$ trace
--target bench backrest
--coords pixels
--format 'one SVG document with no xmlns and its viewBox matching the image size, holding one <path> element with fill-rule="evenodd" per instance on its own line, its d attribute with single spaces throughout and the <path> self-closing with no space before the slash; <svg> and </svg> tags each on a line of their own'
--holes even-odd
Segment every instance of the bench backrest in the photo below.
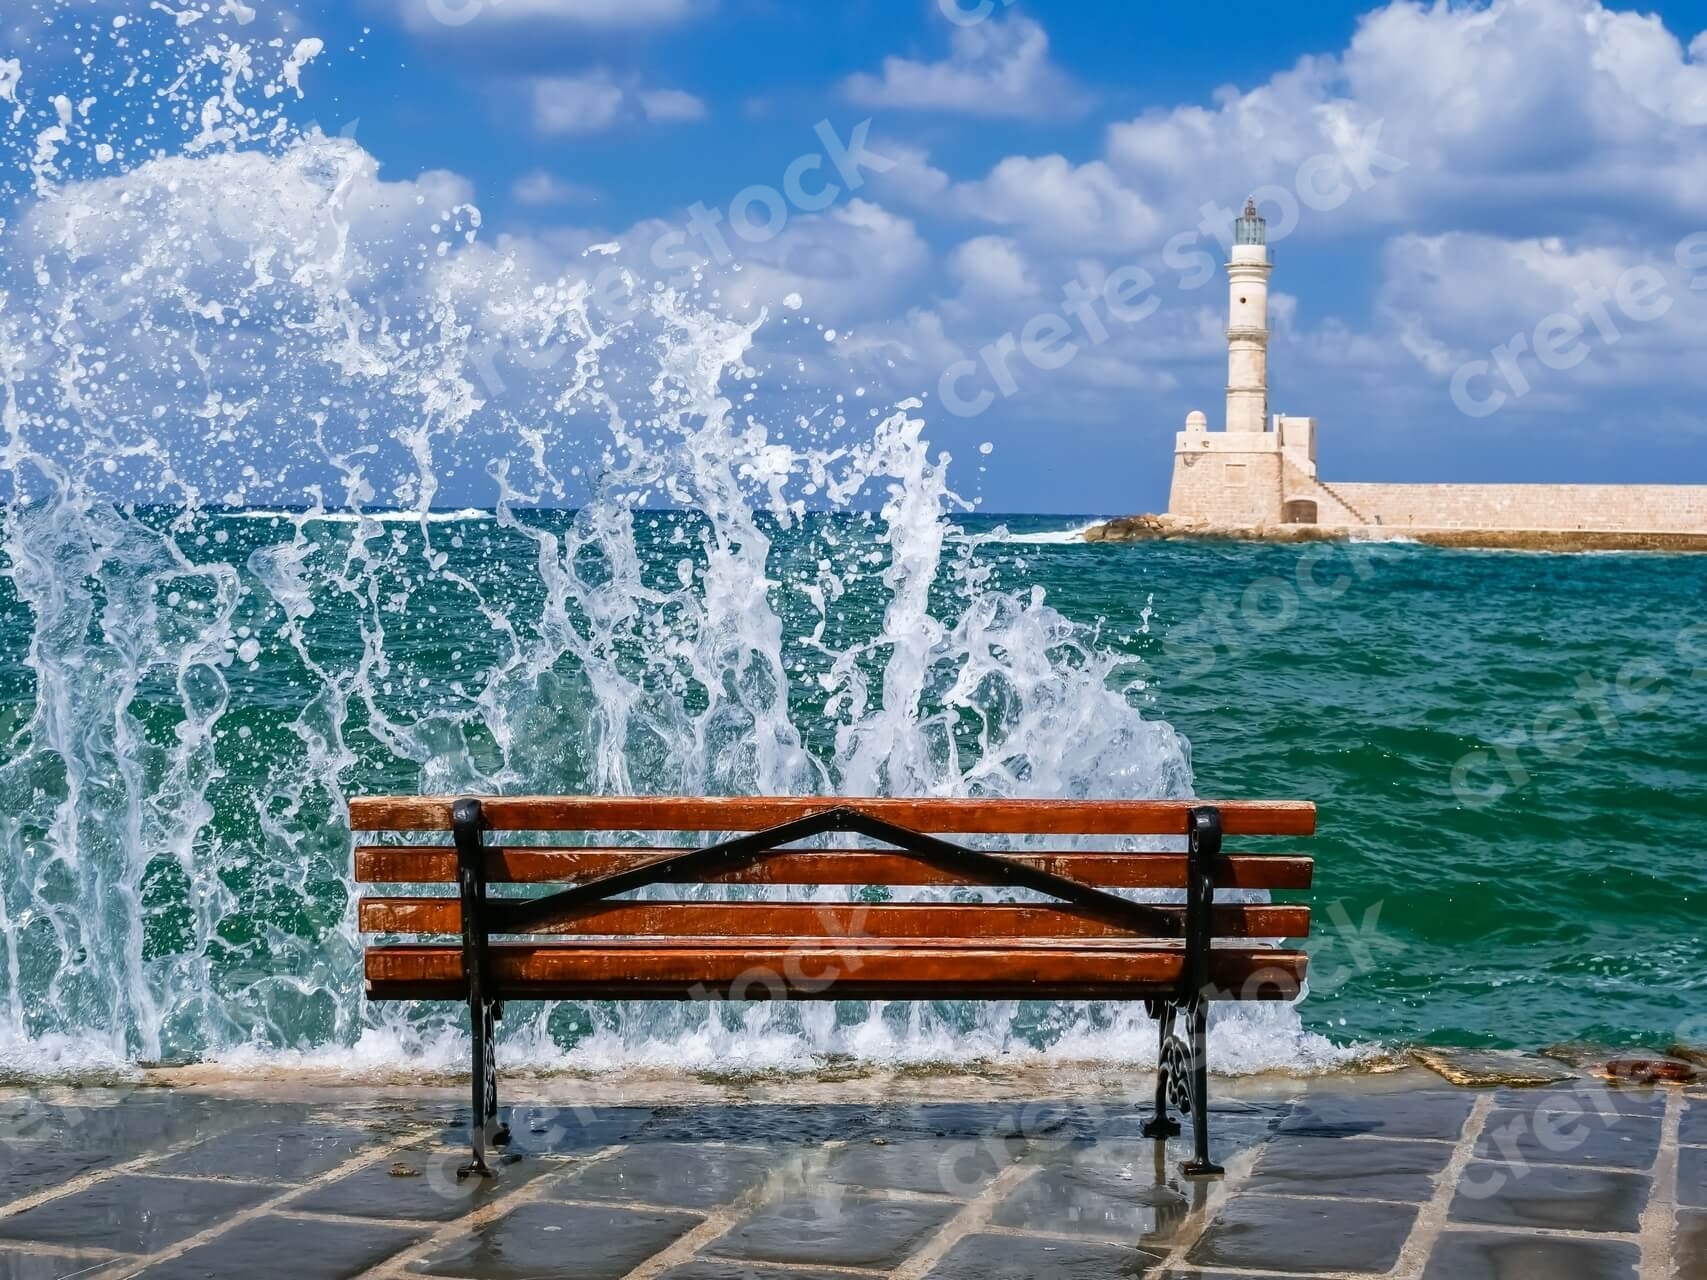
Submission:
<svg viewBox="0 0 1707 1280">
<path fill-rule="evenodd" d="M 971 852 L 938 837 L 1186 837 L 1195 811 L 1214 810 L 1220 828 L 1206 862 L 1216 889 L 1300 890 L 1312 883 L 1313 859 L 1295 854 L 1221 852 L 1220 835 L 1265 838 L 1313 834 L 1316 809 L 1305 802 L 1095 801 L 953 799 L 496 797 L 480 801 L 479 892 L 488 884 L 580 886 L 554 896 L 555 909 L 523 918 L 515 898 L 491 898 L 485 932 L 520 936 L 705 939 L 813 938 L 976 939 L 985 944 L 1006 939 L 1185 937 L 1187 905 L 1122 909 L 1110 904 L 1110 889 L 1187 889 L 1191 881 L 1189 853 L 1035 847 Z M 612 898 L 650 884 L 869 886 L 1004 886 L 1039 890 L 1054 899 L 1037 903 L 750 901 Z M 455 844 L 359 844 L 354 878 L 373 884 L 451 884 L 459 881 L 459 853 Z M 358 919 L 363 932 L 411 935 L 459 934 L 464 931 L 467 885 L 460 896 L 377 896 L 362 899 Z M 456 799 L 435 797 L 374 797 L 351 801 L 351 826 L 360 831 L 421 835 L 454 831 Z M 1306 906 L 1219 904 L 1211 909 L 1213 937 L 1275 939 L 1307 936 L 1311 917 Z M 790 848 L 807 828 L 869 836 L 890 847 Z M 597 842 L 611 833 L 673 833 L 671 843 L 649 847 Z M 681 833 L 739 833 L 707 852 L 680 841 Z M 511 833 L 572 833 L 567 844 L 503 843 Z"/>
</svg>

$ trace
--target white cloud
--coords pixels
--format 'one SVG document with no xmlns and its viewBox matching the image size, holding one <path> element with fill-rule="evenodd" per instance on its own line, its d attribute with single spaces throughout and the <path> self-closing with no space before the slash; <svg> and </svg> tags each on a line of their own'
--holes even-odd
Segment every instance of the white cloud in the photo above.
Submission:
<svg viewBox="0 0 1707 1280">
<path fill-rule="evenodd" d="M 397 0 L 398 14 L 407 28 L 419 32 L 489 28 L 537 23 L 590 27 L 632 27 L 668 25 L 691 19 L 715 7 L 711 0 Z"/>
<path fill-rule="evenodd" d="M 569 135 L 601 132 L 623 121 L 641 119 L 656 123 L 686 122 L 704 118 L 706 111 L 703 101 L 688 92 L 668 88 L 646 89 L 620 83 L 609 69 L 598 68 L 581 75 L 537 78 L 529 84 L 533 119 L 538 132 L 548 135 Z"/>
<path fill-rule="evenodd" d="M 893 162 L 893 168 L 871 175 L 872 190 L 909 206 L 928 207 L 937 203 L 952 185 L 948 174 L 930 164 L 928 153 L 920 148 L 885 138 L 873 142 L 870 150 Z"/>
<path fill-rule="evenodd" d="M 517 180 L 512 189 L 512 195 L 519 203 L 532 207 L 596 202 L 599 197 L 598 191 L 592 187 L 560 179 L 542 170 L 536 170 Z"/>
<path fill-rule="evenodd" d="M 579 76 L 554 77 L 535 80 L 530 87 L 535 125 L 541 133 L 553 135 L 601 132 L 616 122 L 624 100 L 624 90 L 611 79 L 609 73 L 601 70 Z"/>
<path fill-rule="evenodd" d="M 1023 17 L 1005 21 L 993 20 L 956 29 L 949 58 L 930 64 L 891 56 L 884 60 L 881 77 L 858 73 L 847 80 L 846 91 L 854 102 L 868 106 L 945 111 L 988 116 L 1044 117 L 1075 113 L 1087 106 L 1087 97 L 1050 58 L 1048 35 L 1039 23 Z"/>
<path fill-rule="evenodd" d="M 1403 235 L 1388 243 L 1377 310 L 1421 367 L 1436 379 L 1449 377 L 1466 359 L 1489 359 L 1492 349 L 1520 336 L 1518 365 L 1531 371 L 1534 384 L 1556 396 L 1607 387 L 1635 390 L 1659 383 L 1700 385 L 1707 380 L 1707 368 L 1694 356 L 1707 341 L 1707 293 L 1690 287 L 1707 259 L 1701 247 L 1685 250 L 1681 267 L 1676 244 L 1651 252 L 1627 244 L 1455 232 L 1431 236 Z M 1543 322 L 1560 315 L 1581 328 L 1587 355 L 1570 369 L 1538 369 L 1530 349 Z M 1603 334 L 1591 307 L 1598 298 L 1610 331 Z"/>
<path fill-rule="evenodd" d="M 863 325 L 847 346 L 847 355 L 862 361 L 868 369 L 895 368 L 894 384 L 901 393 L 911 394 L 928 387 L 936 372 L 965 355 L 962 343 L 948 336 L 943 316 L 937 310 L 927 307 L 911 307 L 902 317 L 878 324 Z"/>
<path fill-rule="evenodd" d="M 1230 202 L 1268 182 L 1297 190 L 1300 165 L 1318 155 L 1333 159 L 1314 179 L 1318 192 L 1348 191 L 1343 203 L 1329 212 L 1305 211 L 1304 229 L 1440 224 L 1507 213 L 1572 217 L 1621 205 L 1694 212 L 1707 206 L 1707 72 L 1700 36 L 1687 52 L 1657 17 L 1609 10 L 1597 0 L 1526 0 L 1492 6 L 1394 3 L 1365 15 L 1347 49 L 1338 55 L 1309 57 L 1252 90 L 1220 89 L 1211 105 L 1152 111 L 1108 130 L 1107 158 L 1124 180 L 1142 190 L 1182 229 L 1195 225 L 1204 201 Z M 1377 148 L 1406 164 L 1397 174 L 1377 166 L 1363 178 L 1345 159 L 1378 126 Z"/>
<path fill-rule="evenodd" d="M 840 323 L 881 315 L 904 303 L 931 268 L 932 252 L 912 221 L 856 197 L 819 214 L 793 216 L 781 234 L 767 243 L 739 246 L 741 271 L 726 276 L 723 295 L 736 306 L 777 305 L 790 293 L 801 293 L 814 315 Z"/>
<path fill-rule="evenodd" d="M 963 243 L 956 248 L 950 258 L 950 268 L 968 294 L 1007 299 L 1034 296 L 1040 291 L 1031 265 L 1016 242 L 1007 237 L 983 236 Z"/>
<path fill-rule="evenodd" d="M 1138 192 L 1126 186 L 1108 165 L 1098 160 L 1077 167 L 1059 154 L 1035 158 L 1014 155 L 999 162 L 984 180 L 956 185 L 951 198 L 958 211 L 970 217 L 1020 229 L 1033 243 L 1059 250 L 1091 251 L 1131 249 L 1152 240 L 1162 228 L 1161 219 Z"/>
<path fill-rule="evenodd" d="M 702 99 L 690 93 L 674 89 L 660 89 L 640 92 L 638 96 L 642 111 L 647 119 L 655 122 L 696 121 L 704 118 L 708 112 Z"/>
</svg>

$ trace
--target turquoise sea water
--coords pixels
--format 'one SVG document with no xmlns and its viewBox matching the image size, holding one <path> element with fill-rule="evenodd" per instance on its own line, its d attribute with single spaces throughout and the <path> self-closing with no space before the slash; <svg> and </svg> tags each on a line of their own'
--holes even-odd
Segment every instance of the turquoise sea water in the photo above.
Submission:
<svg viewBox="0 0 1707 1280">
<path fill-rule="evenodd" d="M 1153 666 L 1153 711 L 1190 738 L 1196 786 L 1203 795 L 1301 795 L 1320 804 L 1316 904 L 1340 901 L 1360 929 L 1374 925 L 1366 963 L 1343 944 L 1316 957 L 1316 971 L 1350 969 L 1341 988 L 1316 991 L 1302 1009 L 1306 1024 L 1332 1035 L 1397 1042 L 1537 1048 L 1560 1042 L 1658 1045 L 1706 1031 L 1707 975 L 1700 960 L 1707 910 L 1707 634 L 1707 559 L 1686 557 L 1456 552 L 1390 544 L 1370 548 L 1366 580 L 1340 554 L 1304 568 L 1331 589 L 1345 575 L 1344 595 L 1313 601 L 1298 591 L 1296 619 L 1266 634 L 1251 627 L 1238 603 L 1253 582 L 1262 626 L 1283 618 L 1287 596 L 1272 580 L 1297 585 L 1303 552 L 1293 547 L 1174 545 L 1033 548 L 1024 565 L 1074 617 L 1107 616 L 1109 636 Z M 1171 631 L 1204 620 L 1207 594 L 1234 605 L 1233 650 L 1201 641 L 1212 625 L 1165 642 Z M 1134 610 L 1147 598 L 1155 602 L 1149 635 L 1135 635 Z M 1483 755 L 1454 788 L 1454 767 L 1473 751 Z"/>
<path fill-rule="evenodd" d="M 1043 716 L 1082 716 L 1085 694 L 1022 692 L 1026 643 L 1055 668 L 1086 671 L 1159 734 L 1123 749 L 1157 753 L 1133 794 L 1167 789 L 1186 753 L 1201 796 L 1312 798 L 1321 807 L 1314 984 L 1296 1026 L 1251 1025 L 1236 1066 L 1323 1064 L 1322 1038 L 1342 1046 L 1668 1044 L 1702 1007 L 1707 661 L 1707 561 L 1689 558 L 1464 553 L 1390 544 L 1352 550 L 1225 544 L 1082 545 L 1060 517 L 959 521 L 926 613 L 951 634 L 961 609 L 1054 607 L 1056 632 L 999 627 L 975 643 L 1016 646 L 968 696 L 969 647 L 940 634 L 913 720 L 929 753 L 955 742 L 963 772 L 1031 734 L 1038 752 L 1009 789 L 1054 794 L 1024 781 L 1052 750 Z M 432 571 L 418 523 L 304 523 L 274 515 L 142 513 L 112 522 L 113 545 L 136 542 L 82 583 L 86 607 L 46 619 L 1 582 L 0 649 L 15 760 L 0 776 L 10 818 L 5 896 L 12 1048 L 89 1035 L 134 1058 L 332 1051 L 389 1028 L 385 1053 L 418 1054 L 454 1037 L 454 1009 L 383 1019 L 360 1004 L 342 795 L 394 791 L 611 789 L 611 670 L 669 693 L 620 733 L 622 790 L 741 789 L 739 773 L 685 779 L 670 734 L 691 733 L 719 760 L 756 747 L 766 689 L 731 699 L 725 724 L 670 652 L 666 602 L 648 623 L 610 627 L 606 654 L 588 606 L 613 571 L 598 545 L 565 556 L 581 587 L 565 610 L 581 641 L 538 649 L 556 620 L 537 538 L 574 536 L 574 516 L 536 512 L 509 529 L 473 513 L 428 527 L 446 559 Z M 786 702 L 807 754 L 836 763 L 815 788 L 868 790 L 852 777 L 849 699 L 896 697 L 890 551 L 871 518 L 838 515 L 767 529 L 778 662 L 712 673 L 711 681 L 786 682 Z M 531 1027 L 533 1059 L 614 1037 L 627 1055 L 707 1065 L 749 1038 L 793 1037 L 766 1062 L 861 1050 L 810 1025 L 729 1022 L 729 1043 L 706 1047 L 692 1012 L 559 1008 Z M 1124 1053 L 1120 1020 L 1040 1008 L 985 1015 L 944 1007 L 927 1028 L 891 1011 L 891 1052 L 926 1058 L 1029 1043 Z M 699 518 L 645 511 L 635 516 L 636 577 L 662 599 L 708 569 Z M 1126 774 L 1063 767 L 1079 794 L 1124 793 Z M 45 718 L 35 692 L 45 669 L 67 703 Z M 161 563 L 140 530 L 182 549 L 184 564 Z M 219 654 L 185 657 L 212 632 L 226 636 Z M 832 562 L 844 569 L 841 594 L 818 586 Z M 55 715 L 78 730 L 48 750 Z M 863 1006 L 836 1015 L 844 1030 L 871 1016 Z"/>
</svg>

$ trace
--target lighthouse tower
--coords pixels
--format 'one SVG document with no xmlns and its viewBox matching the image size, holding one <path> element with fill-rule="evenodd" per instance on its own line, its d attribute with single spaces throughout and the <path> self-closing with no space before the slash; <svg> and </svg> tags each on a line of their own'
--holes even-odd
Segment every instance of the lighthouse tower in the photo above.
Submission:
<svg viewBox="0 0 1707 1280">
<path fill-rule="evenodd" d="M 1184 522 L 1217 528 L 1234 529 L 1316 521 L 1319 492 L 1316 476 L 1314 419 L 1270 415 L 1268 391 L 1268 288 L 1272 267 L 1266 242 L 1266 222 L 1249 199 L 1242 216 L 1234 221 L 1234 241 L 1227 266 L 1230 292 L 1227 337 L 1229 347 L 1225 431 L 1209 431 L 1207 414 L 1193 410 L 1176 439 L 1175 463 L 1168 514 Z"/>
<path fill-rule="evenodd" d="M 1266 224 L 1252 200 L 1247 200 L 1243 215 L 1234 222 L 1234 240 L 1228 270 L 1230 290 L 1229 325 L 1226 334 L 1229 344 L 1229 375 L 1227 389 L 1226 428 L 1229 433 L 1261 433 L 1268 430 L 1267 351 L 1269 339 L 1268 314 L 1268 280 L 1273 269 L 1266 244 Z"/>
</svg>

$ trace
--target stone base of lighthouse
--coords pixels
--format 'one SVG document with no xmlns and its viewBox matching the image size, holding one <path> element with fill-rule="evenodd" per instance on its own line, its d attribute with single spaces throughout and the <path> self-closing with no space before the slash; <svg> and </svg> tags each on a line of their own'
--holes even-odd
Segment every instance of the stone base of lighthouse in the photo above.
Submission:
<svg viewBox="0 0 1707 1280">
<path fill-rule="evenodd" d="M 1172 515 L 1217 526 L 1250 526 L 1276 524 L 1282 522 L 1282 456 L 1271 433 L 1187 433 L 1179 434 L 1168 511 Z"/>
<path fill-rule="evenodd" d="M 1267 431 L 1209 432 L 1201 413 L 1191 415 L 1185 431 L 1178 433 L 1168 514 L 1180 520 L 1221 528 L 1318 522 L 1321 494 L 1316 475 L 1316 424 L 1313 419 L 1277 416 Z"/>
</svg>

